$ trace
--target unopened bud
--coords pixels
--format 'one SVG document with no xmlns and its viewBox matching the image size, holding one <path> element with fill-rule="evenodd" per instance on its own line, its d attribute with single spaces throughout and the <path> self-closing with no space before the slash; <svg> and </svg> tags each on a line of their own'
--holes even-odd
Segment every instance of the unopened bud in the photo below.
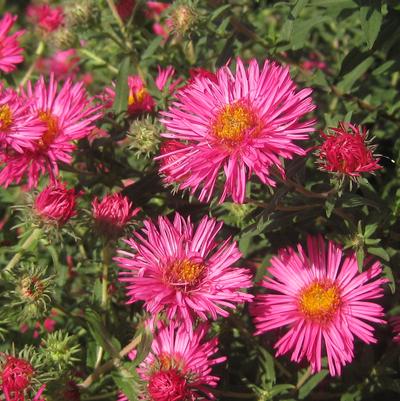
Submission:
<svg viewBox="0 0 400 401">
<path fill-rule="evenodd" d="M 128 148 L 135 150 L 138 157 L 143 156 L 148 157 L 158 152 L 160 141 L 161 126 L 155 122 L 149 117 L 145 118 L 147 119 L 136 120 L 131 124 L 128 136 L 131 138 L 131 143 Z"/>
</svg>

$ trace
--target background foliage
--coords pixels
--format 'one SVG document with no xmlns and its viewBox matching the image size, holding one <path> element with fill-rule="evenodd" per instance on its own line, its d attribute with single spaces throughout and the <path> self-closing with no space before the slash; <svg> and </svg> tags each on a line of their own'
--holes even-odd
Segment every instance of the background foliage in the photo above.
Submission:
<svg viewBox="0 0 400 401">
<path fill-rule="evenodd" d="M 90 203 L 93 198 L 119 188 L 141 209 L 136 222 L 175 210 L 198 221 L 205 213 L 225 221 L 223 236 L 234 235 L 243 254 L 242 265 L 253 267 L 257 281 L 262 277 L 271 257 L 280 247 L 304 241 L 307 233 L 320 233 L 355 250 L 361 263 L 367 253 L 381 260 L 390 281 L 383 301 L 388 317 L 400 312 L 399 297 L 396 287 L 400 258 L 400 169 L 400 93 L 400 5 L 398 1 L 361 0 L 233 1 L 193 1 L 194 18 L 187 26 L 179 27 L 165 39 L 152 33 L 152 21 L 144 15 L 145 1 L 137 1 L 133 16 L 126 21 L 116 19 L 105 0 L 59 2 L 73 17 L 80 6 L 88 5 L 90 11 L 78 23 L 72 19 L 62 33 L 44 38 L 44 55 L 50 55 L 58 48 L 76 48 L 80 58 L 80 76 L 89 72 L 93 78 L 88 91 L 98 95 L 115 80 L 117 96 L 112 110 L 101 123 L 108 136 L 80 142 L 73 166 L 62 166 L 62 177 L 82 193 L 79 199 L 80 215 L 60 240 L 50 237 L 37 239 L 24 254 L 14 281 L 1 279 L 1 308 L 0 333 L 4 338 L 0 350 L 26 350 L 47 375 L 48 399 L 61 400 L 60 391 L 73 382 L 80 383 L 99 366 L 99 346 L 105 350 L 102 362 L 119 357 L 118 352 L 135 337 L 144 358 L 151 340 L 139 323 L 143 312 L 140 304 L 124 305 L 124 290 L 117 280 L 117 268 L 112 264 L 109 280 L 110 303 L 106 315 L 101 313 L 102 263 L 102 242 L 91 230 Z M 345 120 L 365 125 L 373 136 L 384 169 L 339 194 L 333 190 L 335 183 L 330 175 L 318 170 L 313 153 L 286 163 L 287 180 L 271 190 L 255 180 L 251 185 L 251 202 L 242 206 L 214 201 L 209 205 L 163 186 L 152 154 L 147 157 L 130 126 L 135 123 L 125 115 L 128 95 L 126 81 L 128 74 L 140 74 L 157 104 L 152 119 L 171 101 L 168 91 L 160 93 L 154 83 L 158 66 L 174 65 L 179 77 L 187 79 L 191 68 L 202 67 L 213 71 L 237 56 L 262 60 L 269 57 L 291 67 L 291 75 L 300 87 L 313 87 L 319 131 Z M 357 344 L 355 361 L 345 368 L 342 378 L 330 378 L 326 369 L 311 377 L 306 366 L 292 364 L 287 357 L 276 359 L 273 354 L 274 333 L 255 338 L 246 307 L 212 325 L 219 335 L 221 355 L 228 355 L 228 362 L 214 370 L 222 379 L 216 393 L 219 399 L 290 400 L 355 400 L 394 399 L 400 395 L 399 347 L 393 344 L 390 326 L 377 328 L 378 345 L 372 346 Z M 30 233 L 29 225 L 21 223 L 22 213 L 13 207 L 25 203 L 25 192 L 19 185 L 0 190 L 0 265 L 5 266 Z M 134 398 L 135 371 L 123 358 L 115 368 L 81 389 L 81 400 L 115 400 L 118 387 Z M 45 312 L 22 311 L 17 289 L 21 278 L 30 269 L 39 269 L 51 282 Z M 26 21 L 24 11 L 29 1 L 3 1 L 1 8 L 19 15 L 19 25 L 28 29 L 23 41 L 26 60 L 16 73 L 3 77 L 10 84 L 18 84 L 35 61 L 40 39 L 38 31 Z M 59 331 L 48 335 L 40 325 L 50 315 Z M 308 68 L 309 60 L 326 63 L 324 68 Z M 316 146 L 320 139 L 317 131 L 307 146 Z M 55 342 L 59 348 L 48 353 L 53 336 L 58 336 Z M 178 0 L 172 8 L 188 2 Z M 39 76 L 34 68 L 32 78 Z"/>
</svg>

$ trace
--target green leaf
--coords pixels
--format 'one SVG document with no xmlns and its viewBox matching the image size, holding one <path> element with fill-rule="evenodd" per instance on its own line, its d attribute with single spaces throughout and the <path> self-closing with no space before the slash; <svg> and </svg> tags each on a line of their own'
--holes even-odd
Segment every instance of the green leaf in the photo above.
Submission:
<svg viewBox="0 0 400 401">
<path fill-rule="evenodd" d="M 379 257 L 386 261 L 390 261 L 390 257 L 386 250 L 380 247 L 370 247 L 368 248 L 367 249 L 368 253 Z"/>
<path fill-rule="evenodd" d="M 145 328 L 142 331 L 142 338 L 137 348 L 137 352 L 135 357 L 133 361 L 132 362 L 134 366 L 136 366 L 140 364 L 146 357 L 150 351 L 153 340 L 153 337 L 151 332 Z"/>
<path fill-rule="evenodd" d="M 363 0 L 362 4 L 363 4 L 359 11 L 359 15 L 361 22 L 361 26 L 363 30 L 365 39 L 369 49 L 371 49 L 379 33 L 381 26 L 383 18 L 379 8 L 380 5 L 378 1 L 374 0 Z"/>
<path fill-rule="evenodd" d="M 378 224 L 376 223 L 372 224 L 370 224 L 366 225 L 364 233 L 364 237 L 367 238 L 371 236 L 377 229 L 378 228 Z"/>
<path fill-rule="evenodd" d="M 117 372 L 113 372 L 111 375 L 117 387 L 122 391 L 129 401 L 138 401 L 138 385 L 139 379 L 136 373 L 132 368 L 132 364 L 129 365 L 125 363 L 120 366 Z"/>
<path fill-rule="evenodd" d="M 219 7 L 215 10 L 213 12 L 209 18 L 210 21 L 214 21 L 216 19 L 221 15 L 227 10 L 231 8 L 233 6 L 230 4 L 226 4 L 220 7 Z"/>
<path fill-rule="evenodd" d="M 314 375 L 300 388 L 298 398 L 300 399 L 304 399 L 328 374 L 330 372 L 326 369 L 321 370 L 321 371 Z"/>
<path fill-rule="evenodd" d="M 295 388 L 295 386 L 291 384 L 280 384 L 273 386 L 269 393 L 271 397 L 275 397 L 276 395 L 284 393 Z M 289 401 L 285 399 L 287 398 L 284 399 L 287 401 Z"/>
<path fill-rule="evenodd" d="M 395 293 L 396 287 L 396 282 L 393 273 L 392 269 L 388 266 L 387 265 L 383 265 L 383 269 L 384 277 L 388 279 L 389 281 L 388 285 L 393 295 Z"/>
<path fill-rule="evenodd" d="M 260 362 L 262 363 L 264 372 L 268 382 L 274 384 L 276 381 L 275 369 L 274 364 L 274 358 L 268 351 L 261 347 L 259 348 L 260 358 Z"/>
<path fill-rule="evenodd" d="M 345 74 L 342 80 L 338 85 L 339 89 L 344 92 L 348 92 L 353 86 L 358 79 L 364 74 L 373 63 L 374 62 L 374 58 L 370 56 L 368 57 L 367 57 L 362 61 L 354 68 L 349 72 Z"/>
<path fill-rule="evenodd" d="M 356 255 L 359 272 L 362 272 L 363 268 L 364 261 L 365 255 L 365 253 L 363 247 L 359 247 L 356 252 Z"/>
<path fill-rule="evenodd" d="M 159 36 L 158 36 L 153 40 L 152 40 L 146 49 L 143 53 L 141 57 L 142 61 L 143 60 L 150 58 L 155 52 L 160 45 L 163 40 L 163 37 Z"/>
<path fill-rule="evenodd" d="M 116 91 L 113 107 L 114 112 L 118 115 L 122 112 L 127 110 L 129 93 L 128 78 L 130 63 L 130 58 L 126 56 L 120 65 L 116 84 L 116 88 L 115 93 Z"/>
</svg>

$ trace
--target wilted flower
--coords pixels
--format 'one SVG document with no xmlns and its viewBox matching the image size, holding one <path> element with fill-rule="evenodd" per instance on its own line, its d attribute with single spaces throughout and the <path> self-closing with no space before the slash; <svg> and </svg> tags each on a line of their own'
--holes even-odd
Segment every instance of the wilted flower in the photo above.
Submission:
<svg viewBox="0 0 400 401">
<path fill-rule="evenodd" d="M 125 227 L 132 218 L 139 212 L 139 208 L 134 209 L 131 201 L 126 197 L 119 193 L 113 193 L 105 196 L 100 202 L 98 198 L 94 199 L 92 203 L 92 212 L 96 231 L 108 238 L 112 239 L 116 239 L 122 234 Z"/>
<path fill-rule="evenodd" d="M 13 89 L 5 89 L 0 83 L 0 149 L 11 148 L 17 152 L 22 152 L 28 149 L 33 150 L 35 146 L 35 142 L 42 136 L 46 129 L 45 125 L 40 120 L 38 117 L 30 113 L 30 103 L 26 99 L 22 99 Z"/>
<path fill-rule="evenodd" d="M 238 303 L 252 300 L 252 295 L 245 293 L 241 289 L 252 287 L 251 274 L 247 269 L 232 266 L 241 256 L 236 244 L 229 238 L 219 244 L 215 239 L 223 224 L 218 222 L 205 216 L 195 229 L 189 218 L 186 220 L 176 212 L 173 222 L 164 217 L 158 217 L 158 227 L 149 220 L 144 221 L 144 228 L 141 233 L 134 232 L 135 237 L 125 241 L 135 251 L 133 253 L 120 250 L 116 261 L 123 270 L 120 274 L 120 281 L 127 283 L 128 303 L 144 300 L 147 311 L 153 315 L 163 311 L 169 319 L 177 318 L 189 328 L 197 317 L 204 321 L 210 317 L 215 320 L 219 316 L 228 316 L 229 312 L 222 308 L 234 309 Z"/>
<path fill-rule="evenodd" d="M 320 371 L 322 355 L 326 352 L 330 375 L 340 375 L 343 366 L 351 362 L 354 356 L 354 335 L 367 344 L 377 342 L 373 334 L 374 328 L 369 323 L 383 323 L 383 307 L 372 301 L 383 296 L 382 286 L 387 280 L 383 278 L 376 278 L 383 272 L 380 263 L 376 262 L 366 271 L 359 273 L 357 259 L 353 252 L 344 257 L 341 247 L 330 241 L 327 247 L 322 237 L 315 238 L 309 237 L 307 243 L 307 254 L 301 245 L 297 245 L 297 251 L 293 248 L 282 249 L 279 254 L 271 259 L 271 264 L 262 286 L 274 292 L 257 295 L 252 310 L 258 334 L 282 327 L 288 327 L 288 331 L 275 345 L 278 355 L 292 353 L 291 360 L 297 362 L 306 359 L 310 362 L 313 373 Z"/>
<path fill-rule="evenodd" d="M 53 44 L 55 48 L 62 50 L 67 50 L 71 48 L 73 48 L 79 45 L 78 38 L 77 34 L 73 31 L 67 27 L 63 27 L 59 29 L 53 34 L 51 39 Z"/>
<path fill-rule="evenodd" d="M 336 173 L 354 178 L 359 177 L 365 172 L 373 172 L 383 167 L 378 164 L 379 160 L 374 154 L 375 146 L 370 146 L 367 139 L 368 133 L 366 129 L 349 123 L 340 122 L 337 128 L 329 128 L 328 133 L 321 133 L 325 141 L 319 147 L 317 152 L 321 169 L 327 171 Z"/>
<path fill-rule="evenodd" d="M 241 59 L 238 57 L 235 76 L 226 65 L 219 69 L 213 79 L 201 74 L 196 75 L 191 82 L 175 94 L 178 100 L 167 111 L 162 113 L 164 117 L 161 121 L 165 124 L 168 131 L 161 135 L 170 139 L 182 141 L 186 148 L 175 154 L 177 160 L 172 163 L 165 163 L 159 172 L 171 174 L 166 180 L 178 182 L 180 189 L 190 188 L 192 194 L 200 188 L 199 200 L 209 201 L 213 194 L 218 176 L 223 175 L 225 179 L 224 188 L 219 201 L 224 201 L 227 196 L 231 196 L 234 202 L 243 203 L 245 199 L 246 184 L 254 172 L 265 185 L 276 185 L 268 171 L 275 166 L 284 175 L 282 159 L 289 159 L 296 155 L 305 155 L 306 151 L 292 142 L 296 140 L 305 140 L 313 129 L 314 120 L 300 121 L 306 114 L 314 109 L 310 95 L 312 89 L 306 89 L 296 92 L 296 87 L 289 75 L 289 70 L 266 60 L 261 71 L 256 60 L 252 60 L 246 70 Z M 164 153 L 160 158 L 168 158 L 170 154 Z"/>
<path fill-rule="evenodd" d="M 44 224 L 54 224 L 60 226 L 65 224 L 70 218 L 76 214 L 75 205 L 76 207 L 76 194 L 74 189 L 67 189 L 65 184 L 61 182 L 56 182 L 49 185 L 36 196 L 33 206 L 34 212 Z"/>
<path fill-rule="evenodd" d="M 196 2 L 191 0 L 176 0 L 170 8 L 169 10 L 167 23 L 170 29 L 179 37 L 184 36 L 193 31 L 199 19 L 199 14 L 196 8 Z"/>
<path fill-rule="evenodd" d="M 99 15 L 99 11 L 96 0 L 79 0 L 72 3 L 68 4 L 68 8 L 66 9 L 66 13 L 67 25 L 78 28 L 87 28 L 92 23 L 96 23 L 98 19 Z"/>
<path fill-rule="evenodd" d="M 94 127 L 94 123 L 100 116 L 99 110 L 100 106 L 95 107 L 91 104 L 92 99 L 88 97 L 82 82 L 73 84 L 70 79 L 65 82 L 61 89 L 57 91 L 58 83 L 52 75 L 47 86 L 43 77 L 33 86 L 29 81 L 27 91 L 23 93 L 23 99 L 29 103 L 30 113 L 45 124 L 46 129 L 40 139 L 36 141 L 34 150 L 27 150 L 22 153 L 10 151 L 2 155 L 3 168 L 0 174 L 0 184 L 6 186 L 14 182 L 18 183 L 27 175 L 29 188 L 35 187 L 39 180 L 39 176 L 48 173 L 54 182 L 59 172 L 57 162 L 72 163 L 72 152 L 77 146 L 72 142 L 88 135 Z"/>
<path fill-rule="evenodd" d="M 208 326 L 202 325 L 193 332 L 185 330 L 184 326 L 172 322 L 168 325 L 162 325 L 153 341 L 151 350 L 147 357 L 139 366 L 137 370 L 143 383 L 143 388 L 139 395 L 140 400 L 147 401 L 198 400 L 202 399 L 206 400 L 215 399 L 209 388 L 216 387 L 219 378 L 211 374 L 212 366 L 225 361 L 226 357 L 216 357 L 215 355 L 218 351 L 218 343 L 216 338 L 209 341 L 205 341 Z M 119 401 L 127 401 L 126 397 L 120 396 Z"/>
<path fill-rule="evenodd" d="M 27 15 L 31 22 L 39 27 L 39 28 L 48 33 L 52 32 L 59 28 L 64 22 L 64 15 L 63 10 L 61 6 L 53 7 L 47 4 L 36 5 L 30 4 L 27 9 Z"/>
<path fill-rule="evenodd" d="M 9 13 L 5 13 L 3 17 L 0 21 L 0 70 L 6 73 L 11 72 L 15 70 L 17 64 L 21 63 L 24 59 L 22 55 L 23 50 L 18 43 L 18 38 L 26 31 L 22 30 L 18 31 L 11 35 L 8 34 L 17 19 L 17 16 L 14 16 Z"/>
</svg>

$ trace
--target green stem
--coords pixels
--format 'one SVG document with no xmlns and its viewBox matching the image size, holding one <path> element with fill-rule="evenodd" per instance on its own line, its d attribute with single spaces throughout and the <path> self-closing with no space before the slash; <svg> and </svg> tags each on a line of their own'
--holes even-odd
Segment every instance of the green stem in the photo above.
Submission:
<svg viewBox="0 0 400 401">
<path fill-rule="evenodd" d="M 30 66 L 21 80 L 19 84 L 20 86 L 24 86 L 29 79 L 31 75 L 34 70 L 37 59 L 43 54 L 45 48 L 45 44 L 43 40 L 40 40 L 35 52 L 34 57 Z"/>
<path fill-rule="evenodd" d="M 103 248 L 102 254 L 103 258 L 102 279 L 102 289 L 101 302 L 101 306 L 103 310 L 107 310 L 108 308 L 108 277 L 109 267 L 111 263 L 112 254 L 112 250 L 109 244 L 110 243 L 106 243 Z"/>
<path fill-rule="evenodd" d="M 36 241 L 41 237 L 42 233 L 42 229 L 38 228 L 35 228 L 32 232 L 31 234 L 25 241 L 22 245 L 21 248 L 13 257 L 9 262 L 3 271 L 4 272 L 10 272 L 18 263 L 27 249 Z"/>
<path fill-rule="evenodd" d="M 309 367 L 306 371 L 299 379 L 296 385 L 296 389 L 299 390 L 305 383 L 310 377 L 312 373 L 311 372 L 311 368 Z"/>
<path fill-rule="evenodd" d="M 128 33 L 126 29 L 125 25 L 120 16 L 117 10 L 114 0 L 106 0 L 109 7 L 113 15 L 113 16 L 116 21 L 125 40 L 125 44 L 128 49 L 131 50 L 133 49 L 129 39 Z"/>
<path fill-rule="evenodd" d="M 100 65 L 106 66 L 109 70 L 115 74 L 119 73 L 118 72 L 118 69 L 107 62 L 107 61 L 100 57 L 95 54 L 89 50 L 84 48 L 80 48 L 79 51 L 86 56 L 94 61 Z"/>
</svg>

